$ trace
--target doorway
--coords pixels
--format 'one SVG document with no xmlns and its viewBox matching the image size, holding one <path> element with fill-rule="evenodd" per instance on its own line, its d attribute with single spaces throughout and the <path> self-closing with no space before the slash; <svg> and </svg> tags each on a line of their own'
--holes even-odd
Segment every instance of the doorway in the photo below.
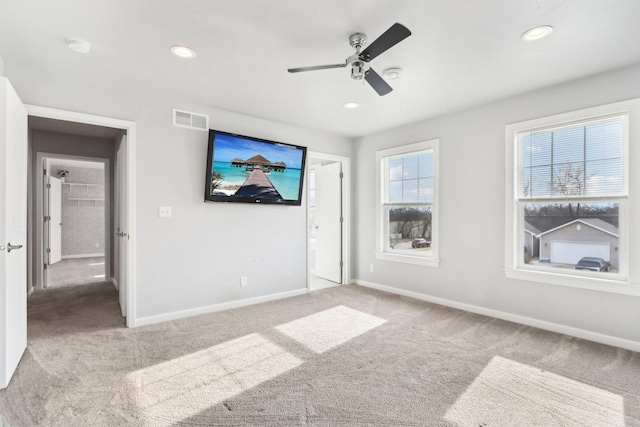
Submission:
<svg viewBox="0 0 640 427">
<path fill-rule="evenodd" d="M 350 274 L 349 269 L 350 250 L 349 241 L 349 220 L 350 216 L 349 195 L 349 179 L 350 167 L 349 158 L 322 153 L 310 152 L 308 158 L 307 195 L 308 253 L 308 290 L 316 290 L 349 283 Z"/>
<path fill-rule="evenodd" d="M 41 174 L 35 181 L 33 171 L 36 165 L 32 140 L 33 132 L 28 127 L 28 120 L 40 118 L 79 125 L 101 126 L 119 130 L 120 137 L 114 149 L 122 152 L 122 162 L 118 170 L 117 178 L 121 185 L 122 194 L 117 214 L 123 217 L 118 221 L 126 227 L 120 234 L 125 243 L 119 246 L 124 252 L 116 272 L 120 293 L 124 293 L 126 305 L 123 309 L 128 327 L 136 327 L 135 293 L 135 176 L 135 153 L 136 127 L 134 122 L 38 106 L 24 105 L 7 79 L 0 76 L 0 101 L 4 108 L 0 114 L 5 125 L 0 131 L 0 153 L 7 160 L 6 166 L 0 175 L 0 190 L 7 196 L 0 199 L 0 238 L 2 255 L 0 281 L 0 312 L 5 313 L 0 321 L 0 389 L 7 386 L 27 346 L 27 297 L 42 280 L 36 274 L 43 266 L 41 251 L 32 248 L 42 247 L 34 243 L 35 238 L 41 238 L 42 217 L 35 218 L 36 193 L 34 189 L 36 183 L 42 184 Z M 85 289 L 83 286 L 69 289 Z"/>
<path fill-rule="evenodd" d="M 128 327 L 136 327 L 135 292 L 135 208 L 135 155 L 136 127 L 134 122 L 37 106 L 26 105 L 31 127 L 32 121 L 47 121 L 48 130 L 52 132 L 69 132 L 77 136 L 90 135 L 111 140 L 108 153 L 98 152 L 98 145 L 93 142 L 83 144 L 79 152 L 65 143 L 60 145 L 56 153 L 48 153 L 46 147 L 38 149 L 34 145 L 35 130 L 30 128 L 30 148 L 34 161 L 29 164 L 30 174 L 29 222 L 28 239 L 33 243 L 31 248 L 42 248 L 29 251 L 27 288 L 30 294 L 36 289 L 43 289 L 45 283 L 49 287 L 51 282 L 45 280 L 44 233 L 44 199 L 39 197 L 35 187 L 44 187 L 42 176 L 35 173 L 35 169 L 40 169 L 35 153 L 49 154 L 49 158 L 61 157 L 71 160 L 101 162 L 104 172 L 104 201 L 84 184 L 91 183 L 64 177 L 69 185 L 62 185 L 61 193 L 68 187 L 69 197 L 74 204 L 104 210 L 105 225 L 104 244 L 96 240 L 96 235 L 88 244 L 93 246 L 96 251 L 91 253 L 86 252 L 80 255 L 94 255 L 84 259 L 94 271 L 89 273 L 93 279 L 111 283 L 117 288 L 122 313 Z M 57 175 L 57 168 L 51 175 Z M 68 258 L 79 262 L 78 258 Z M 60 167 L 63 171 L 69 168 Z M 65 155 L 59 156 L 60 151 Z"/>
<path fill-rule="evenodd" d="M 103 159 L 68 155 L 64 156 L 38 153 L 38 163 L 43 171 L 42 199 L 43 215 L 44 220 L 42 242 L 44 274 L 42 282 L 43 288 L 53 288 L 84 285 L 108 281 L 111 270 L 111 223 L 105 220 L 110 217 L 110 159 Z"/>
</svg>

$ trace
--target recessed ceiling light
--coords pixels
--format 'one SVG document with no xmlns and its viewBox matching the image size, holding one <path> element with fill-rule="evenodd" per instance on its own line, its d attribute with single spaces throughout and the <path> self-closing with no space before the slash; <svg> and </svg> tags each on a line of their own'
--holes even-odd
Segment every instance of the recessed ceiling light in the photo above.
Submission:
<svg viewBox="0 0 640 427">
<path fill-rule="evenodd" d="M 402 75 L 403 71 L 401 68 L 391 68 L 384 70 L 382 74 L 382 77 L 387 80 L 395 80 L 399 79 Z"/>
<path fill-rule="evenodd" d="M 553 30 L 553 27 L 546 25 L 544 26 L 539 26 L 528 30 L 521 35 L 522 40 L 527 41 L 533 41 L 541 39 L 551 34 Z"/>
<path fill-rule="evenodd" d="M 190 58 L 194 58 L 196 55 L 195 51 L 189 48 L 189 47 L 178 45 L 176 45 L 171 47 L 170 51 L 176 56 L 189 59 Z"/>
<path fill-rule="evenodd" d="M 344 108 L 350 109 L 354 109 L 358 107 L 359 107 L 360 104 L 356 102 L 348 102 L 344 104 Z"/>
<path fill-rule="evenodd" d="M 90 52 L 91 48 L 91 44 L 83 40 L 75 38 L 68 38 L 66 41 L 68 47 L 72 50 L 83 54 L 87 54 Z"/>
</svg>

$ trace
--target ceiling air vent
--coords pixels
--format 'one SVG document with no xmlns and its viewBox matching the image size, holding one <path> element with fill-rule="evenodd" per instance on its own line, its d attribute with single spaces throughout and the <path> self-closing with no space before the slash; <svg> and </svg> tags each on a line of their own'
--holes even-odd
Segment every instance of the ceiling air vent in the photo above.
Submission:
<svg viewBox="0 0 640 427">
<path fill-rule="evenodd" d="M 178 127 L 182 127 L 191 129 L 204 131 L 208 131 L 209 125 L 209 119 L 207 115 L 200 114 L 177 109 L 173 109 L 173 125 Z"/>
</svg>

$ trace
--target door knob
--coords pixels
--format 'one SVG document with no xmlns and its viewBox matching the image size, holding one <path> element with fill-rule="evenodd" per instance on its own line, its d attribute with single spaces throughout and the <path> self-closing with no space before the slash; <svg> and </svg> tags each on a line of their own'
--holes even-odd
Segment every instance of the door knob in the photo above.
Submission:
<svg viewBox="0 0 640 427">
<path fill-rule="evenodd" d="M 11 250 L 15 250 L 19 249 L 23 247 L 23 245 L 11 245 L 9 242 L 7 245 L 7 252 L 11 252 Z"/>
</svg>

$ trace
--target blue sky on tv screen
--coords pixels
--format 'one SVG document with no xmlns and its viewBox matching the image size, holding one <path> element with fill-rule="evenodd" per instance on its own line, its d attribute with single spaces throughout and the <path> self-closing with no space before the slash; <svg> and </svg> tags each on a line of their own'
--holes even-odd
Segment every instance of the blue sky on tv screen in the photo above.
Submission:
<svg viewBox="0 0 640 427">
<path fill-rule="evenodd" d="M 256 155 L 261 155 L 273 163 L 280 162 L 284 162 L 288 168 L 297 169 L 301 169 L 302 159 L 302 150 L 296 148 L 249 140 L 248 139 L 226 135 L 216 133 L 214 149 L 214 161 L 221 162 L 229 162 L 235 158 L 246 160 Z"/>
</svg>

